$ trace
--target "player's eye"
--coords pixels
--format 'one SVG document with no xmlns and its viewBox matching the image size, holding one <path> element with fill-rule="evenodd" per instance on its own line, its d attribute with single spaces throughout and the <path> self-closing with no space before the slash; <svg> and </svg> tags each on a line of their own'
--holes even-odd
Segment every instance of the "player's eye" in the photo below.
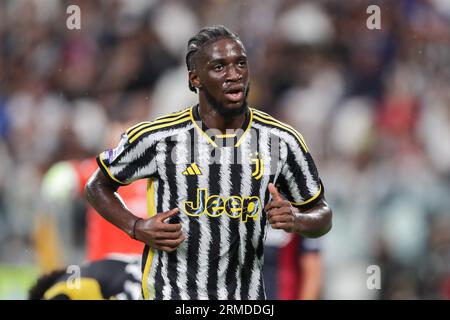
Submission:
<svg viewBox="0 0 450 320">
<path fill-rule="evenodd" d="M 222 64 L 218 64 L 214 66 L 214 70 L 217 71 L 222 71 L 224 67 Z"/>
<path fill-rule="evenodd" d="M 245 67 L 247 63 L 245 60 L 240 60 L 238 64 L 239 67 Z"/>
</svg>

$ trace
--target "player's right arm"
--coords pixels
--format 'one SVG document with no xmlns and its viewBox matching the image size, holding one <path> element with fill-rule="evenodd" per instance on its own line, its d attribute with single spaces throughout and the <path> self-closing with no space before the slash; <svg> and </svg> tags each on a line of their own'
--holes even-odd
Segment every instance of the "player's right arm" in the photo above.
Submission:
<svg viewBox="0 0 450 320">
<path fill-rule="evenodd" d="M 85 187 L 86 198 L 93 207 L 107 220 L 125 232 L 134 239 L 141 241 L 158 250 L 174 251 L 184 239 L 181 229 L 181 224 L 169 224 L 163 222 L 178 213 L 178 209 L 173 209 L 166 212 L 158 213 L 146 220 L 139 219 L 128 209 L 117 191 L 120 186 L 127 185 L 139 179 L 144 179 L 157 176 L 156 148 L 158 140 L 151 134 L 152 123 L 143 123 L 130 128 L 123 134 L 120 142 L 116 148 L 102 152 L 97 158 L 99 168 L 88 181 Z"/>
</svg>

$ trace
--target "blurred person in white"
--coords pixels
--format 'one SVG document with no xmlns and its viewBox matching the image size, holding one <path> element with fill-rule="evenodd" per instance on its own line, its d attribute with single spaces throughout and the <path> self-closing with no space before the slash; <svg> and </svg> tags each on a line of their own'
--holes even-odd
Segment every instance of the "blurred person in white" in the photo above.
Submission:
<svg viewBox="0 0 450 320">
<path fill-rule="evenodd" d="M 339 70 L 339 66 L 330 61 L 325 59 L 319 51 L 310 50 L 311 54 L 305 54 L 297 66 L 298 73 L 302 78 L 301 82 L 298 78 L 294 80 L 294 85 L 283 94 L 279 99 L 280 109 L 278 112 L 287 122 L 294 126 L 302 128 L 304 135 L 308 137 L 311 142 L 309 143 L 322 157 L 327 149 L 327 137 L 329 121 L 333 114 L 344 93 L 344 80 Z M 326 95 L 322 94 L 327 91 Z"/>
<path fill-rule="evenodd" d="M 66 261 L 75 262 L 83 260 L 84 252 L 84 216 L 80 213 L 83 205 L 77 199 L 78 190 L 76 186 L 77 174 L 71 170 L 70 161 L 78 161 L 83 159 L 103 145 L 105 140 L 105 125 L 107 118 L 104 109 L 96 100 L 88 99 L 76 99 L 71 104 L 63 123 L 63 129 L 58 135 L 58 149 L 53 155 L 52 163 L 41 174 L 38 190 L 36 194 L 38 198 L 32 223 L 33 229 L 30 233 L 33 238 L 37 263 L 41 270 L 48 271 L 56 267 L 61 267 Z"/>
<path fill-rule="evenodd" d="M 30 90 L 21 90 L 10 96 L 6 108 L 11 126 L 8 142 L 10 147 L 13 163 L 14 179 L 10 179 L 5 195 L 7 199 L 7 211 L 9 212 L 11 232 L 21 239 L 26 243 L 32 231 L 32 226 L 29 222 L 34 213 L 39 209 L 40 196 L 38 190 L 43 169 L 58 155 L 60 144 L 62 140 L 65 122 L 70 113 L 65 100 L 45 90 L 43 84 L 33 79 L 30 84 Z M 16 254 L 9 257 L 13 260 L 29 261 L 34 258 L 25 250 L 16 250 Z"/>
<path fill-rule="evenodd" d="M 373 214 L 376 210 L 378 202 L 383 197 L 383 192 L 373 187 L 383 183 L 383 178 L 372 163 L 374 140 L 373 124 L 374 120 L 374 101 L 366 97 L 350 97 L 340 102 L 339 110 L 328 124 L 328 130 L 324 138 L 328 144 L 324 157 L 318 159 L 324 168 L 324 177 L 329 185 L 331 200 L 339 213 L 336 217 L 336 232 L 332 239 L 324 239 L 322 256 L 324 261 L 326 275 L 323 296 L 327 299 L 373 299 L 375 291 L 369 291 L 365 284 L 365 268 L 370 264 L 370 253 L 376 229 L 377 221 Z M 359 194 L 354 194 L 357 189 Z"/>
<path fill-rule="evenodd" d="M 173 56 L 182 60 L 186 41 L 198 28 L 199 22 L 197 16 L 193 13 L 192 9 L 181 3 L 171 2 L 164 2 L 156 6 L 154 14 L 155 18 L 151 22 L 151 26 L 155 31 L 161 40 L 161 45 L 169 51 Z M 151 106 L 149 117 L 156 118 L 169 113 L 177 111 L 180 105 L 192 106 L 196 103 L 197 97 L 192 91 L 185 91 L 186 75 L 185 67 L 181 64 L 173 66 L 162 74 L 155 81 L 155 86 L 152 91 Z M 176 25 L 172 21 L 177 21 Z"/>
<path fill-rule="evenodd" d="M 430 80 L 430 84 L 426 86 L 425 94 L 422 96 L 423 102 L 426 107 L 423 111 L 418 134 L 423 141 L 430 161 L 433 167 L 440 175 L 449 177 L 450 173 L 450 143 L 442 143 L 442 141 L 450 141 L 450 87 L 447 80 L 438 78 L 434 80 Z"/>
<path fill-rule="evenodd" d="M 0 245 L 0 261 L 3 260 L 3 250 L 7 248 L 3 245 L 7 243 L 7 239 L 10 235 L 10 218 L 7 213 L 6 208 L 6 189 L 8 181 L 8 173 L 12 171 L 12 161 L 9 152 L 0 134 L 0 164 L 1 162 L 0 171 Z"/>
<path fill-rule="evenodd" d="M 429 226 L 427 232 L 427 243 L 425 253 L 418 263 L 418 277 L 420 281 L 418 285 L 418 291 L 423 299 L 443 299 L 450 300 L 450 209 L 450 201 L 447 201 L 446 206 L 434 212 L 431 216 Z"/>
<path fill-rule="evenodd" d="M 142 244 L 128 238 L 99 215 L 85 202 L 82 191 L 86 182 L 95 170 L 97 166 L 94 157 L 66 157 L 64 161 L 57 162 L 49 168 L 43 177 L 41 191 L 43 208 L 37 219 L 38 226 L 40 221 L 45 220 L 47 231 L 51 223 L 57 223 L 54 238 L 46 240 L 43 233 L 36 235 L 38 255 L 41 268 L 45 271 L 51 270 L 71 261 L 92 260 L 102 259 L 106 254 L 118 252 L 123 253 L 141 253 L 143 248 Z M 136 92 L 121 95 L 109 109 L 109 115 L 108 120 L 101 106 L 88 101 L 80 101 L 75 104 L 77 108 L 73 118 L 73 131 L 86 150 L 96 150 L 106 147 L 115 145 L 117 136 L 132 123 L 145 117 L 148 112 L 148 101 L 146 97 L 146 92 Z M 139 216 L 145 216 L 146 201 L 145 197 L 146 187 L 145 183 L 138 183 L 132 188 L 125 188 L 121 191 L 126 203 Z M 109 126 L 104 126 L 109 119 Z"/>
</svg>

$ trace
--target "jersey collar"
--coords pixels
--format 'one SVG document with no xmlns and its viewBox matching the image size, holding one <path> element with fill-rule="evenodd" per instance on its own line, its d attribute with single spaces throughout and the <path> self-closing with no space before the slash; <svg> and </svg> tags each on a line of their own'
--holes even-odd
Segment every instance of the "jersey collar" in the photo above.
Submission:
<svg viewBox="0 0 450 320">
<path fill-rule="evenodd" d="M 206 138 L 209 143 L 215 147 L 224 146 L 230 146 L 239 147 L 250 128 L 253 120 L 253 113 L 250 107 L 246 114 L 246 118 L 241 127 L 241 130 L 237 130 L 237 134 L 219 134 L 213 135 L 209 129 L 206 125 L 202 120 L 199 113 L 199 105 L 197 104 L 191 108 L 190 113 L 191 120 L 198 131 Z"/>
</svg>

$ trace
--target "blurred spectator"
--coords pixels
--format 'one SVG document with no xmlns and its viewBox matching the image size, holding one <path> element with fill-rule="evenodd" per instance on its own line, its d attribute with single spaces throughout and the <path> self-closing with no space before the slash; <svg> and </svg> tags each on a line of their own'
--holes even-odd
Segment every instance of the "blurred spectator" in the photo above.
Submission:
<svg viewBox="0 0 450 320">
<path fill-rule="evenodd" d="M 319 299 L 321 295 L 322 277 L 322 264 L 320 254 L 320 244 L 318 239 L 306 239 L 292 233 L 288 233 L 283 230 L 275 230 L 269 225 L 266 240 L 264 263 L 264 282 L 267 299 L 274 300 L 315 300 Z"/>
</svg>

